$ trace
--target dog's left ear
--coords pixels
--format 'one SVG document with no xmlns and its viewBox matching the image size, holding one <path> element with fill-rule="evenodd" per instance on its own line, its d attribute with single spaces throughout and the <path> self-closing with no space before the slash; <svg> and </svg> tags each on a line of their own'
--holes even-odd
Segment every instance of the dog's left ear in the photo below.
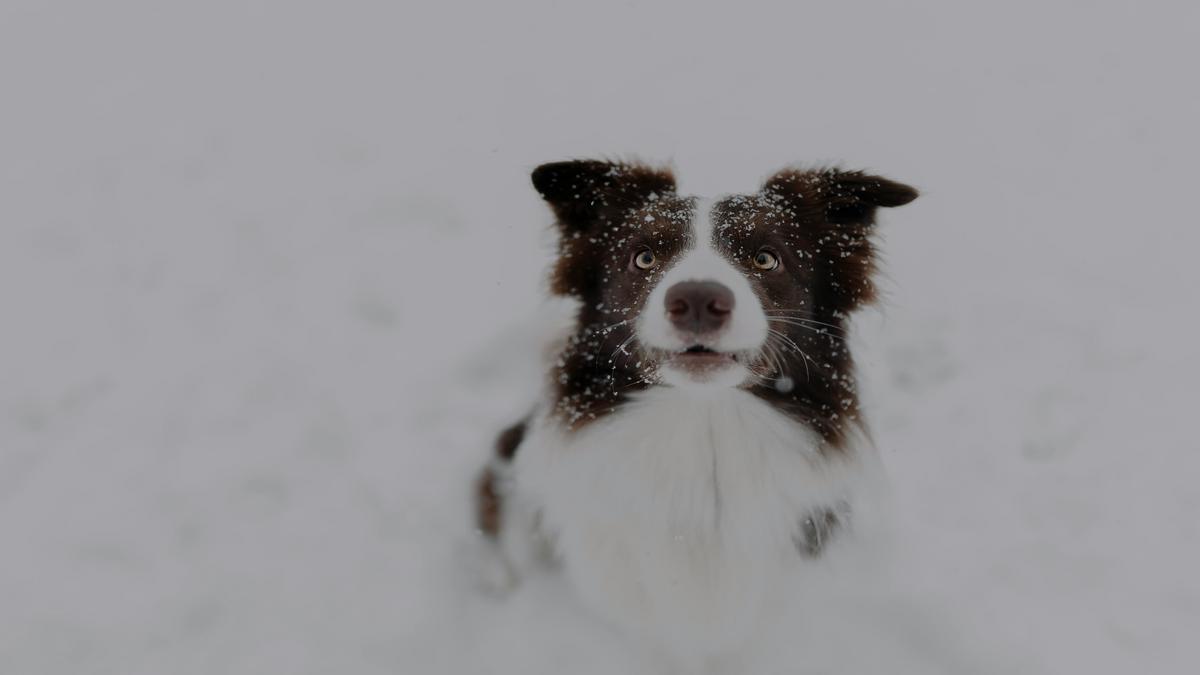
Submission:
<svg viewBox="0 0 1200 675">
<path fill-rule="evenodd" d="M 815 309 L 818 316 L 838 317 L 872 301 L 877 296 L 873 277 L 876 263 L 875 248 L 869 235 L 878 207 L 894 207 L 909 203 L 919 195 L 914 188 L 884 178 L 856 171 L 822 170 L 787 170 L 779 172 L 765 182 L 762 193 L 783 203 L 791 217 L 815 230 L 827 274 L 827 282 L 816 287 Z M 824 237 L 830 229 L 838 231 L 844 236 Z"/>
<path fill-rule="evenodd" d="M 915 188 L 878 176 L 866 174 L 860 171 L 844 171 L 836 169 L 807 170 L 783 170 L 765 181 L 763 192 L 791 201 L 803 210 L 821 209 L 829 222 L 836 224 L 851 224 L 870 225 L 874 223 L 876 208 L 881 207 L 897 207 L 913 201 L 919 194 Z"/>
<path fill-rule="evenodd" d="M 638 207 L 659 195 L 666 195 L 675 192 L 675 180 L 670 171 L 633 163 L 622 163 L 594 160 L 573 160 L 543 164 L 534 170 L 531 177 L 534 187 L 552 208 L 563 232 L 582 232 L 598 221 L 618 216 L 624 211 Z"/>
</svg>

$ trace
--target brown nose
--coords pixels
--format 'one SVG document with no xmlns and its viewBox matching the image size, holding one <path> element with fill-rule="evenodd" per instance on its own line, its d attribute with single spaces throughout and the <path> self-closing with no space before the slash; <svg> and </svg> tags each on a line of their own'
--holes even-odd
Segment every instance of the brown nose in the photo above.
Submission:
<svg viewBox="0 0 1200 675">
<path fill-rule="evenodd" d="M 727 323 L 735 304 L 733 292 L 722 284 L 711 281 L 688 281 L 675 284 L 666 292 L 665 303 L 668 317 L 676 329 L 689 333 L 700 334 L 715 332 Z"/>
</svg>

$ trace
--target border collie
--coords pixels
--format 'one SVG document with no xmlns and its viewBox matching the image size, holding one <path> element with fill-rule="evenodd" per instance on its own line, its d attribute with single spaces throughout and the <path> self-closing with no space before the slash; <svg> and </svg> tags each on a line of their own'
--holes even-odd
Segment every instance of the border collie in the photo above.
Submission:
<svg viewBox="0 0 1200 675">
<path fill-rule="evenodd" d="M 553 211 L 560 237 L 550 291 L 576 301 L 575 321 L 554 346 L 543 398 L 528 417 L 500 434 L 493 459 L 477 483 L 477 527 L 498 545 L 511 581 L 537 560 L 557 560 L 585 603 L 601 615 L 671 651 L 735 652 L 751 635 L 783 574 L 819 555 L 855 518 L 855 481 L 874 455 L 860 411 L 847 335 L 848 313 L 874 299 L 875 247 L 871 238 L 877 208 L 904 205 L 918 196 L 914 188 L 861 172 L 830 169 L 780 171 L 753 194 L 707 199 L 677 195 L 671 172 L 633 163 L 568 161 L 541 165 L 532 174 L 533 185 Z"/>
</svg>

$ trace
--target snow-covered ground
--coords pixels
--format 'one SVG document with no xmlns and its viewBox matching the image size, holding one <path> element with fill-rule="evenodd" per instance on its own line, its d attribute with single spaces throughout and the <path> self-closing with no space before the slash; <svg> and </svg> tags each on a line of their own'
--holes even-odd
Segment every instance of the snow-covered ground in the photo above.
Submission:
<svg viewBox="0 0 1200 675">
<path fill-rule="evenodd" d="M 0 673 L 651 673 L 653 664 L 578 609 L 559 578 L 542 577 L 502 600 L 472 585 L 466 487 L 496 428 L 523 410 L 534 384 L 529 348 L 548 250 L 548 214 L 528 185 L 528 170 L 543 160 L 602 155 L 673 161 L 685 193 L 751 192 L 770 171 L 799 160 L 873 169 L 923 189 L 920 201 L 884 216 L 887 303 L 855 324 L 867 405 L 893 488 L 895 533 L 884 565 L 832 569 L 763 639 L 761 673 L 1194 673 L 1200 666 L 1200 437 L 1196 429 L 1200 226 L 1195 215 L 1200 147 L 1200 11 L 1195 3 L 779 3 L 598 3 L 574 9 L 563 3 L 194 2 L 4 0 L 0 15 Z"/>
</svg>

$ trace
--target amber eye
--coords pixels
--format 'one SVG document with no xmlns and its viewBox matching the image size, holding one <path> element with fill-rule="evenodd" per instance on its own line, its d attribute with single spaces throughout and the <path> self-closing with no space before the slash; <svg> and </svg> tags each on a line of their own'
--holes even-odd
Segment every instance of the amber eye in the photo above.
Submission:
<svg viewBox="0 0 1200 675">
<path fill-rule="evenodd" d="M 657 262 L 655 255 L 650 249 L 641 249 L 633 256 L 633 264 L 637 269 L 644 270 L 648 270 L 654 267 Z"/>
<path fill-rule="evenodd" d="M 773 253 L 766 249 L 762 249 L 753 257 L 753 263 L 756 268 L 761 270 L 768 271 L 776 269 L 779 265 L 779 258 Z"/>
</svg>

